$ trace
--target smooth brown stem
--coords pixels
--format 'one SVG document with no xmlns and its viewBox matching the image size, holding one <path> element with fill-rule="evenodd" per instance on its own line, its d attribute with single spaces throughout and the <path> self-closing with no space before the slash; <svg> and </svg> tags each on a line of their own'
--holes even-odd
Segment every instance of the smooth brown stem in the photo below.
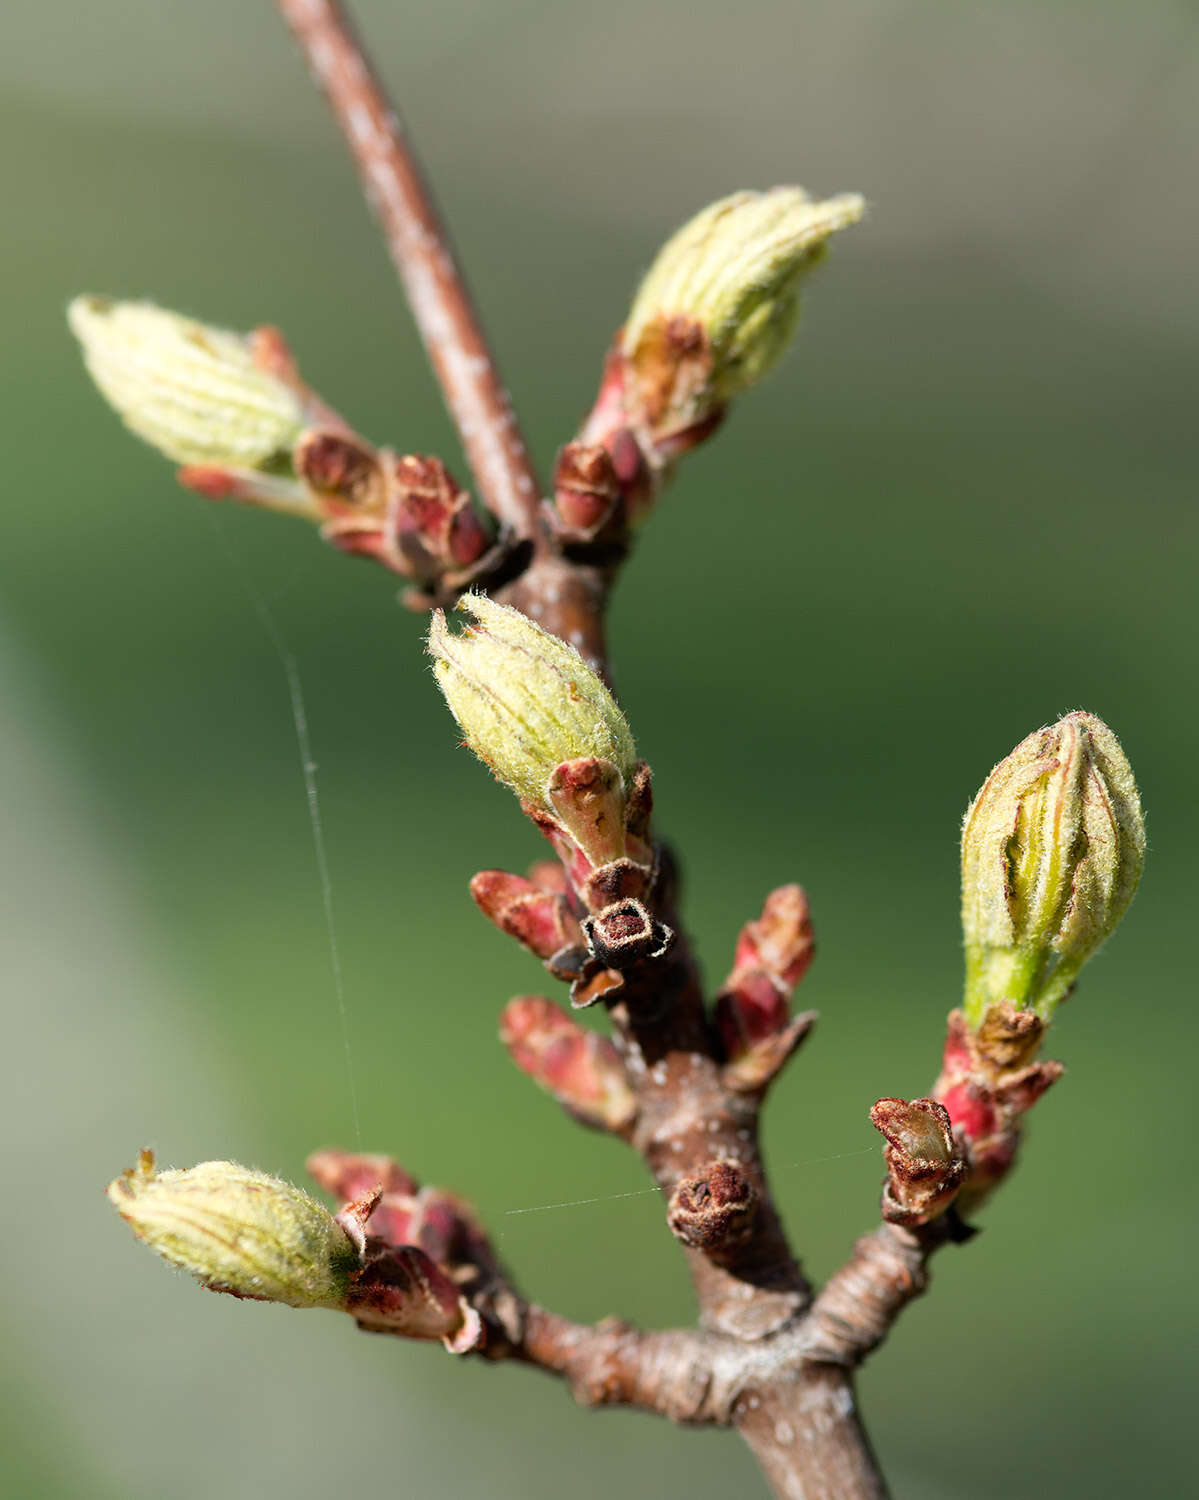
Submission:
<svg viewBox="0 0 1199 1500">
<path fill-rule="evenodd" d="M 390 255 L 401 277 L 420 332 L 460 437 L 481 498 L 497 519 L 519 538 L 536 537 L 539 487 L 505 389 L 438 214 L 398 118 L 374 74 L 341 6 L 333 0 L 277 0 L 279 9 L 299 41 L 315 80 L 329 101 L 357 165 L 368 198 L 382 226 Z"/>
</svg>

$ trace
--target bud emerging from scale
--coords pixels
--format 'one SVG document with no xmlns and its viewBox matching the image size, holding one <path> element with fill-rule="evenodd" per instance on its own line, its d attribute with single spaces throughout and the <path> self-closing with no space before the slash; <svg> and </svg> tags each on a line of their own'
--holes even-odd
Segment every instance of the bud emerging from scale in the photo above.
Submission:
<svg viewBox="0 0 1199 1500">
<path fill-rule="evenodd" d="M 641 385 L 651 424 L 681 428 L 704 420 L 729 398 L 762 378 L 783 353 L 798 315 L 798 285 L 804 272 L 817 261 L 830 235 L 862 218 L 865 201 L 854 193 L 817 203 L 798 187 L 779 187 L 763 192 L 738 192 L 709 206 L 683 226 L 662 248 L 638 291 L 620 344 Z"/>
<path fill-rule="evenodd" d="M 479 595 L 465 595 L 456 605 L 476 622 L 457 635 L 451 632 L 441 611 L 434 612 L 428 645 L 438 683 L 470 749 L 505 783 L 533 807 L 554 817 L 550 794 L 551 776 L 562 763 L 588 757 L 611 764 L 621 783 L 621 798 L 631 789 L 636 760 L 630 729 L 607 688 L 574 648 L 540 628 L 520 612 Z"/>
<path fill-rule="evenodd" d="M 68 322 L 83 348 L 85 365 L 103 395 L 131 430 L 169 458 L 181 464 L 259 469 L 288 456 L 305 422 L 298 392 L 255 362 L 251 338 L 212 327 L 147 302 L 123 302 L 82 295 L 68 305 Z"/>
<path fill-rule="evenodd" d="M 1112 730 L 1092 714 L 1075 712 L 1027 737 L 990 775 L 966 814 L 962 839 L 962 905 L 966 958 L 965 1017 L 978 1028 L 991 1004 L 1006 1000 L 1047 1020 L 1072 987 L 1082 966 L 1114 929 L 1132 899 L 1143 867 L 1145 844 L 1143 817 L 1131 768 Z"/>
<path fill-rule="evenodd" d="M 172 1264 L 192 1273 L 207 1289 L 299 1307 L 344 1307 L 353 1275 L 361 1268 L 360 1248 L 326 1209 L 299 1189 L 279 1179 L 229 1162 L 207 1162 L 186 1170 L 155 1171 L 153 1153 L 144 1150 L 137 1164 L 108 1185 L 107 1194 L 138 1237 Z"/>
</svg>

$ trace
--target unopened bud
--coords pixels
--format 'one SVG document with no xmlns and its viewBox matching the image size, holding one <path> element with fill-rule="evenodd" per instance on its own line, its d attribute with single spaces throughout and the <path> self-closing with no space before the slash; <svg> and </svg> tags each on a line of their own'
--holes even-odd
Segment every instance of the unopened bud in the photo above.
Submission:
<svg viewBox="0 0 1199 1500">
<path fill-rule="evenodd" d="M 991 1004 L 1006 1000 L 1018 1009 L 1031 1008 L 1045 1021 L 1070 991 L 1083 964 L 1114 929 L 1133 897 L 1145 858 L 1144 822 L 1131 768 L 1112 730 L 1095 716 L 1077 711 L 1027 737 L 991 774 L 965 815 L 962 839 L 962 904 L 966 959 L 965 1016 L 977 1028 Z"/>
<path fill-rule="evenodd" d="M 83 348 L 85 363 L 95 383 L 128 428 L 172 460 L 182 464 L 252 469 L 265 467 L 288 456 L 305 422 L 304 407 L 295 389 L 256 363 L 251 337 L 203 324 L 148 302 L 123 302 L 82 295 L 70 303 L 67 320 Z"/>
<path fill-rule="evenodd" d="M 451 632 L 441 611 L 434 612 L 428 646 L 437 680 L 470 748 L 496 775 L 536 810 L 555 815 L 549 797 L 550 778 L 560 764 L 587 756 L 612 763 L 626 792 L 631 785 L 636 762 L 634 744 L 628 725 L 607 688 L 575 649 L 542 629 L 518 611 L 479 595 L 466 595 L 456 605 L 476 622 L 457 635 Z"/>
<path fill-rule="evenodd" d="M 817 260 L 831 234 L 861 219 L 865 202 L 854 193 L 817 203 L 799 187 L 779 187 L 763 192 L 738 192 L 709 206 L 683 226 L 661 250 L 638 291 L 623 334 L 622 349 L 636 377 L 651 426 L 681 429 L 703 421 L 735 394 L 757 382 L 782 355 L 798 315 L 798 286 L 804 272 Z"/>
<path fill-rule="evenodd" d="M 883 1217 L 889 1222 L 910 1225 L 925 1223 L 943 1213 L 965 1182 L 967 1169 L 964 1155 L 954 1137 L 949 1113 L 941 1103 L 927 1097 L 910 1100 L 887 1098 L 879 1100 L 871 1109 L 871 1122 L 888 1141 L 883 1155 L 889 1172 L 882 1203 Z"/>
<path fill-rule="evenodd" d="M 360 1249 L 327 1209 L 290 1183 L 230 1162 L 207 1162 L 190 1169 L 155 1172 L 152 1152 L 144 1151 L 137 1164 L 108 1185 L 107 1194 L 137 1236 L 169 1262 L 193 1274 L 207 1289 L 299 1307 L 344 1307 L 351 1280 L 361 1266 Z"/>
<path fill-rule="evenodd" d="M 622 1133 L 632 1124 L 636 1114 L 636 1103 L 623 1063 L 611 1041 L 578 1025 L 561 1009 L 543 997 L 518 997 L 507 1004 L 500 1020 L 500 1037 L 516 1065 L 556 1098 L 577 1119 L 592 1127 Z"/>
<path fill-rule="evenodd" d="M 359 1198 L 377 1189 L 386 1194 L 409 1194 L 417 1192 L 417 1184 L 408 1172 L 391 1158 L 380 1154 L 349 1153 L 336 1148 L 329 1148 L 309 1155 L 306 1166 L 310 1175 L 329 1194 L 343 1202 Z"/>
<path fill-rule="evenodd" d="M 726 1249 L 744 1239 L 752 1227 L 758 1205 L 758 1194 L 739 1163 L 721 1160 L 709 1163 L 693 1175 L 682 1179 L 675 1187 L 668 1206 L 667 1221 L 672 1233 L 686 1245 L 712 1253 Z"/>
<path fill-rule="evenodd" d="M 471 881 L 471 893 L 477 905 L 497 927 L 513 936 L 546 963 L 565 951 L 579 949 L 583 940 L 582 932 L 562 893 L 545 887 L 523 877 L 498 870 L 486 870 L 478 873 Z"/>
</svg>

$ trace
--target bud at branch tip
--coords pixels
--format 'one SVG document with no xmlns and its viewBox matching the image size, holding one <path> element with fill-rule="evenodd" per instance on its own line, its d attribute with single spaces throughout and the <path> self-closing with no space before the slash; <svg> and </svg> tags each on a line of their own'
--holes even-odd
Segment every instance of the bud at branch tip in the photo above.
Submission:
<svg viewBox="0 0 1199 1500">
<path fill-rule="evenodd" d="M 1006 1000 L 1047 1020 L 1072 988 L 1083 965 L 1113 931 L 1131 902 L 1144 864 L 1145 826 L 1131 767 L 1113 732 L 1094 715 L 1077 711 L 1028 736 L 996 766 L 966 813 L 962 838 L 962 909 L 966 959 L 965 1015 L 976 1029 L 991 1006 Z"/>
</svg>

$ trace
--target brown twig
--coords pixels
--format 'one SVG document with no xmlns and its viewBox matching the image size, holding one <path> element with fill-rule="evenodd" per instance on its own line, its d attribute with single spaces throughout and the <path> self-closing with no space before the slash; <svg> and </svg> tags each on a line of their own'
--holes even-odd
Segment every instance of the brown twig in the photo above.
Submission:
<svg viewBox="0 0 1199 1500">
<path fill-rule="evenodd" d="M 610 1129 L 632 1142 L 662 1190 L 670 1227 L 682 1243 L 700 1307 L 701 1330 L 646 1333 L 613 1319 L 585 1328 L 525 1301 L 486 1254 L 460 1284 L 487 1326 L 484 1358 L 513 1359 L 564 1377 L 583 1403 L 633 1405 L 688 1423 L 734 1426 L 743 1434 L 777 1495 L 808 1500 L 885 1500 L 886 1486 L 857 1413 L 853 1373 L 925 1283 L 928 1255 L 954 1235 L 946 1218 L 915 1228 L 886 1223 L 862 1241 L 814 1302 L 775 1210 L 756 1142 L 764 1088 L 797 1046 L 812 1018 L 796 1017 L 750 1059 L 731 1065 L 727 1039 L 709 1019 L 696 968 L 678 920 L 666 858 L 653 914 L 678 935 L 669 955 L 634 964 L 608 1002 L 634 1103 Z M 605 670 L 604 624 L 609 591 L 629 542 L 630 507 L 647 481 L 636 464 L 623 476 L 595 445 L 565 449 L 556 474 L 557 512 L 543 515 L 534 478 L 506 395 L 410 149 L 338 5 L 331 0 L 278 0 L 339 120 L 385 234 L 485 502 L 514 536 L 533 543 L 529 565 L 499 593 Z M 798 948 L 789 956 L 788 990 L 797 982 L 811 952 Z M 736 968 L 729 982 L 761 983 L 759 952 L 745 974 Z"/>
<path fill-rule="evenodd" d="M 499 521 L 519 538 L 533 538 L 537 532 L 539 488 L 509 400 L 444 229 L 395 111 L 391 108 L 337 0 L 278 0 L 278 7 L 300 43 L 314 78 L 330 103 L 356 163 L 367 196 L 383 228 L 389 253 L 402 279 L 415 319 L 464 447 L 480 496 Z"/>
</svg>

